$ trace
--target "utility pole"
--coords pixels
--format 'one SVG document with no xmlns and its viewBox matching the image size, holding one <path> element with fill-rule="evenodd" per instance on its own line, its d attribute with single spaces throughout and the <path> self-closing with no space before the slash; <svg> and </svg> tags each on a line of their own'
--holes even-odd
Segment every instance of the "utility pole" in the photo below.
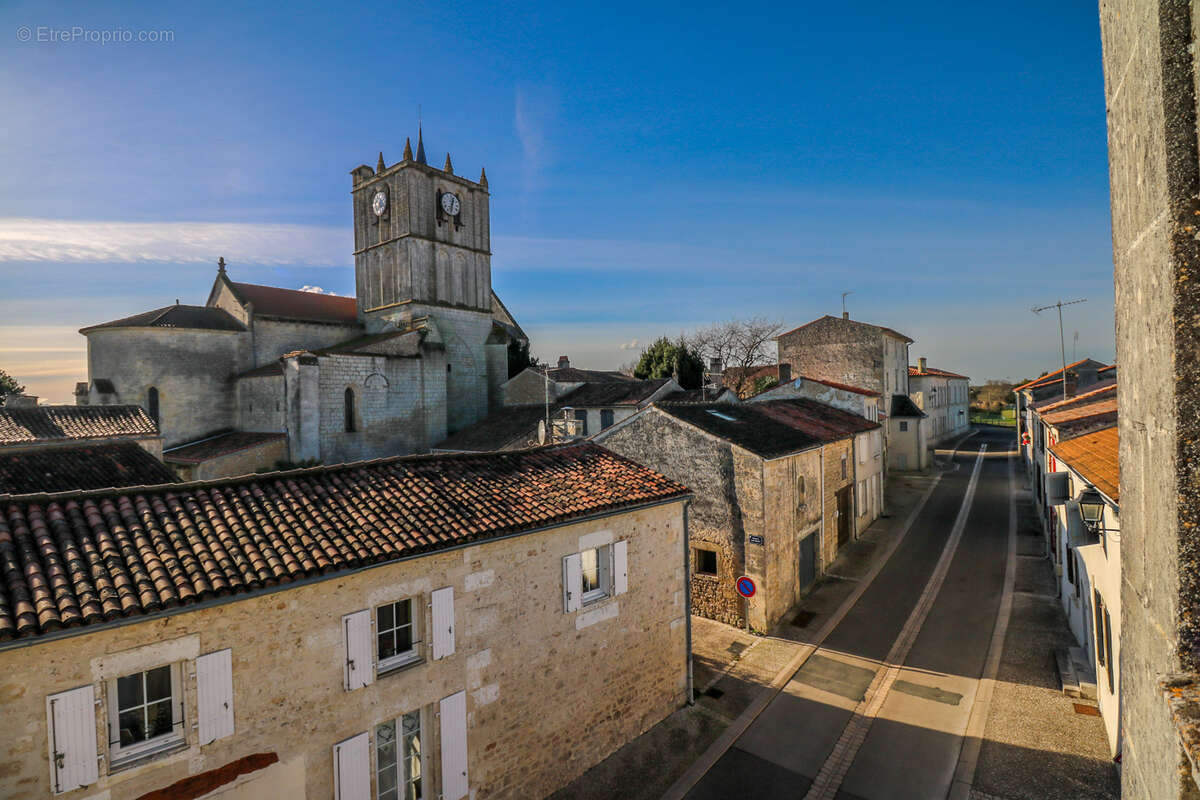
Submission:
<svg viewBox="0 0 1200 800">
<path fill-rule="evenodd" d="M 1060 332 L 1060 347 L 1062 358 L 1062 372 L 1061 377 L 1063 393 L 1063 399 L 1067 400 L 1067 375 L 1065 353 L 1065 339 L 1063 330 L 1062 311 L 1062 306 L 1072 305 L 1087 302 L 1086 298 L 1065 302 L 1060 300 L 1053 304 L 1040 307 L 1035 307 L 1031 309 L 1033 313 L 1037 314 L 1055 307 L 1058 312 L 1058 317 Z"/>
</svg>

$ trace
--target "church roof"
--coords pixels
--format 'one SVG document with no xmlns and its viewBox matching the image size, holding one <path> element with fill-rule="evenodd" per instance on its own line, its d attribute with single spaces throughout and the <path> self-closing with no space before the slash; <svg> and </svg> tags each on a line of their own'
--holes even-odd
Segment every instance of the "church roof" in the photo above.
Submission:
<svg viewBox="0 0 1200 800">
<path fill-rule="evenodd" d="M 565 406 L 585 408 L 607 406 L 636 406 L 645 401 L 669 382 L 670 378 L 644 380 L 587 382 L 559 398 L 559 403 Z"/>
<path fill-rule="evenodd" d="M 84 334 L 100 329 L 130 327 L 147 327 L 192 329 L 226 331 L 245 331 L 246 329 L 239 321 L 222 309 L 205 306 L 196 306 L 175 304 L 112 321 L 83 328 L 79 332 Z"/>
<path fill-rule="evenodd" d="M 8 497 L 0 521 L 0 639 L 30 639 L 63 629 L 157 616 L 213 599 L 276 590 L 277 585 L 340 574 L 412 556 L 583 520 L 602 514 L 687 498 L 690 490 L 656 472 L 589 442 L 499 453 L 397 457 L 357 463 L 155 487 Z"/>
<path fill-rule="evenodd" d="M 122 442 L 113 444 L 44 448 L 11 452 L 0 450 L 0 495 L 96 489 L 116 487 L 174 483 L 179 480 L 165 465 L 135 442 Z"/>
<path fill-rule="evenodd" d="M 285 433 L 229 431 L 164 451 L 163 460 L 169 463 L 192 465 L 240 451 L 260 446 L 264 444 L 287 438 Z"/>
<path fill-rule="evenodd" d="M 20 445 L 51 441 L 60 442 L 75 440 L 123 437 L 157 437 L 159 433 L 157 426 L 143 408 L 133 405 L 89 406 L 45 405 L 36 407 L 20 408 L 0 407 L 0 445 Z"/>
<path fill-rule="evenodd" d="M 271 316 L 292 319 L 351 324 L 357 324 L 357 302 L 356 298 L 229 281 L 230 286 L 240 302 L 252 304 L 255 315 Z"/>
</svg>

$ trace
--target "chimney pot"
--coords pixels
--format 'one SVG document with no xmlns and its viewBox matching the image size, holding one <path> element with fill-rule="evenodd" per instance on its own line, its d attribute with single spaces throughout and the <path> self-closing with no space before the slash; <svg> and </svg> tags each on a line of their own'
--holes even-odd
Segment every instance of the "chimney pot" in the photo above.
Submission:
<svg viewBox="0 0 1200 800">
<path fill-rule="evenodd" d="M 565 369 L 570 367 L 569 357 L 565 355 L 561 355 L 558 359 L 558 369 Z"/>
<path fill-rule="evenodd" d="M 843 311 L 842 316 L 843 320 L 850 320 L 848 311 Z"/>
<path fill-rule="evenodd" d="M 919 367 L 918 366 L 919 372 L 924 373 L 927 371 L 927 357 L 921 357 L 918 359 Z"/>
</svg>

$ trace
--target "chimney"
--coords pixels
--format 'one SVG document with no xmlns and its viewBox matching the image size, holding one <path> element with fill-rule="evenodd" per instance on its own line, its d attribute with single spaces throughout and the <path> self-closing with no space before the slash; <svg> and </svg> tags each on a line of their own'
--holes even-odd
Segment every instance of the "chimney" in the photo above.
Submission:
<svg viewBox="0 0 1200 800">
<path fill-rule="evenodd" d="M 843 311 L 842 316 L 843 320 L 850 320 L 848 311 Z"/>
<path fill-rule="evenodd" d="M 569 357 L 565 355 L 561 355 L 558 360 L 557 367 L 559 369 L 566 369 L 570 367 Z"/>
<path fill-rule="evenodd" d="M 927 370 L 927 357 L 920 357 L 918 360 L 918 371 L 921 373 L 925 373 Z"/>
<path fill-rule="evenodd" d="M 5 397 L 4 402 L 4 406 L 10 408 L 33 408 L 38 406 L 38 396 L 26 394 L 10 394 Z"/>
<path fill-rule="evenodd" d="M 780 363 L 778 366 L 778 382 L 780 385 L 788 383 L 791 381 L 791 367 L 790 363 Z"/>
</svg>

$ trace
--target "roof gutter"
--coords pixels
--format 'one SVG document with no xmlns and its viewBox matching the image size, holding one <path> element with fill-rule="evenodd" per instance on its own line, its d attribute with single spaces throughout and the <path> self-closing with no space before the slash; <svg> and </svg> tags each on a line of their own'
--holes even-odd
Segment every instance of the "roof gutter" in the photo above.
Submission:
<svg viewBox="0 0 1200 800">
<path fill-rule="evenodd" d="M 570 525 L 595 521 L 634 511 L 643 510 L 682 501 L 685 505 L 685 527 L 686 523 L 686 503 L 690 502 L 693 496 L 690 492 L 661 500 L 628 506 L 526 530 L 522 530 L 423 551 L 410 555 L 285 582 L 258 589 L 226 595 L 147 614 L 141 614 L 101 623 L 83 624 L 46 633 L 0 642 L 0 653 L 53 641 L 170 617 L 185 613 L 217 607 L 248 599 L 265 596 L 291 589 L 344 578 L 371 570 L 410 561 L 427 556 L 460 550 L 489 543 L 547 531 Z M 690 670 L 690 645 L 689 641 L 689 674 Z"/>
</svg>

